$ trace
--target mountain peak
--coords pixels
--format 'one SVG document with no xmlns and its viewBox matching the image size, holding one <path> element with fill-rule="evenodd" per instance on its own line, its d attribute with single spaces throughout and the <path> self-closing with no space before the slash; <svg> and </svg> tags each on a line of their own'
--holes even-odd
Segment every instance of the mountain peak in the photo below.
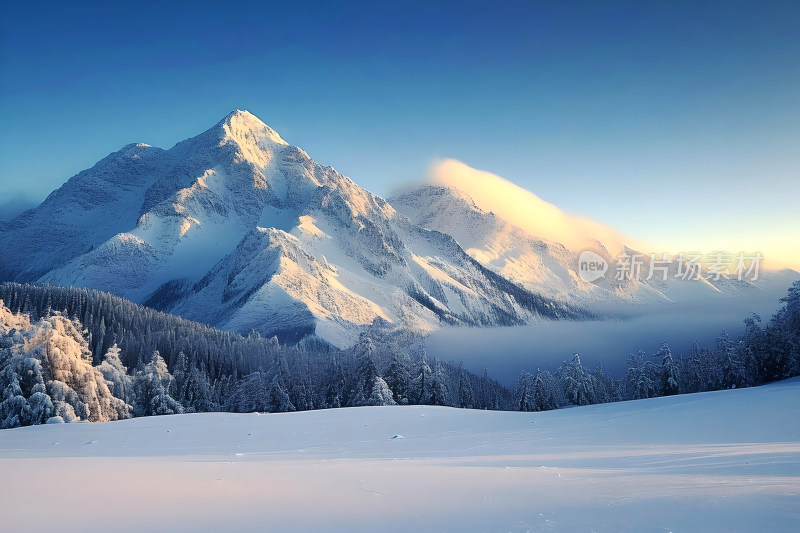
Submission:
<svg viewBox="0 0 800 533">
<path fill-rule="evenodd" d="M 281 145 L 289 145 L 278 133 L 267 125 L 256 116 L 248 111 L 236 109 L 227 115 L 218 125 L 222 127 L 226 138 L 230 138 L 240 144 L 249 144 L 253 142 L 259 143 L 265 141 Z"/>
</svg>

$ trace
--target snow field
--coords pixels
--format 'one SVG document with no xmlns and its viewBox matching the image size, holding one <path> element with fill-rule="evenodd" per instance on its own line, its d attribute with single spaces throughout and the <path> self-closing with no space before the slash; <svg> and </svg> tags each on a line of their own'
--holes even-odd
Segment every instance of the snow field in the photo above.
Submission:
<svg viewBox="0 0 800 533">
<path fill-rule="evenodd" d="M 591 406 L 538 413 L 494 412 L 432 407 L 368 407 L 267 415 L 212 413 L 141 418 L 107 423 L 36 426 L 0 431 L 0 514 L 6 531 L 24 532 L 56 527 L 62 531 L 197 531 L 221 528 L 239 531 L 412 531 L 791 531 L 800 528 L 800 421 L 795 411 L 800 395 L 800 378 L 761 387 Z"/>
</svg>

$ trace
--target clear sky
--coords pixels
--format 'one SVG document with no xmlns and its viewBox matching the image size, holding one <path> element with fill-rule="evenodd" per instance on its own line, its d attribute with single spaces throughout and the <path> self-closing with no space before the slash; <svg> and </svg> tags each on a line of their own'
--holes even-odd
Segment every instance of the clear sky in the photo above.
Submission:
<svg viewBox="0 0 800 533">
<path fill-rule="evenodd" d="M 382 2 L 0 2 L 0 219 L 38 202 L 68 178 L 131 141 L 166 147 L 205 130 L 235 108 L 248 109 L 320 162 L 332 165 L 374 193 L 387 195 L 402 182 L 421 178 L 434 159 L 448 157 L 507 178 L 568 212 L 592 217 L 634 237 L 661 244 L 667 252 L 729 248 L 745 251 L 762 249 L 775 266 L 800 265 L 800 2 L 739 1 L 555 1 L 457 2 L 408 1 Z"/>
</svg>

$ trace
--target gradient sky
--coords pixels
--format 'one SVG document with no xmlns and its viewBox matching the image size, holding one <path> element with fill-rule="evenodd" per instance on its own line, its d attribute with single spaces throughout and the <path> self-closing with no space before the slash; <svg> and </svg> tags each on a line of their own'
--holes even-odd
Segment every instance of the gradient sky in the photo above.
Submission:
<svg viewBox="0 0 800 533">
<path fill-rule="evenodd" d="M 634 237 L 664 246 L 662 251 L 763 250 L 771 266 L 800 265 L 800 2 L 687 2 L 669 1 L 359 2 L 3 2 L 0 7 L 0 219 L 36 203 L 71 176 L 131 141 L 169 147 L 212 126 L 234 108 L 248 109 L 323 164 L 331 164 L 369 190 L 385 196 L 402 183 L 422 177 L 434 159 L 448 157 L 507 178 L 568 212 L 592 217 Z"/>
</svg>

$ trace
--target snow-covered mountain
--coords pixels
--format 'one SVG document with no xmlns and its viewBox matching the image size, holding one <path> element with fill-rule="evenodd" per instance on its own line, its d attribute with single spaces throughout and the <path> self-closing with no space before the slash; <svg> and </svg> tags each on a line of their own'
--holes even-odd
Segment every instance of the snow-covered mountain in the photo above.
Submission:
<svg viewBox="0 0 800 533">
<path fill-rule="evenodd" d="M 318 165 L 301 149 L 289 145 L 273 130 L 247 111 L 235 111 L 209 130 L 168 150 L 132 143 L 69 180 L 41 204 L 0 227 L 0 247 L 7 251 L 0 262 L 1 279 L 98 288 L 226 329 L 292 336 L 313 332 L 341 346 L 353 343 L 364 328 L 377 323 L 430 331 L 441 324 L 496 325 L 520 324 L 543 318 L 576 318 L 586 315 L 577 308 L 547 298 L 507 280 L 468 255 L 450 235 L 412 223 L 381 198 L 366 191 L 330 167 Z"/>
<path fill-rule="evenodd" d="M 498 214 L 482 210 L 467 192 L 453 186 L 424 185 L 389 199 L 391 205 L 416 225 L 451 234 L 468 254 L 488 269 L 532 291 L 560 301 L 567 301 L 589 306 L 611 303 L 657 303 L 683 302 L 734 295 L 757 290 L 760 285 L 778 281 L 787 287 L 797 276 L 796 271 L 761 273 L 759 282 L 708 276 L 706 271 L 695 279 L 685 280 L 677 276 L 678 262 L 668 265 L 667 276 L 657 269 L 649 280 L 650 255 L 639 252 L 614 239 L 597 239 L 566 245 L 517 226 Z M 579 256 L 584 249 L 590 249 L 606 260 L 611 270 L 604 278 L 592 283 L 583 280 L 578 274 Z M 641 276 L 617 279 L 614 271 L 620 252 L 641 256 Z M 540 232 L 546 234 L 550 227 Z"/>
<path fill-rule="evenodd" d="M 424 186 L 387 201 L 367 191 L 330 167 L 322 166 L 247 111 L 235 111 L 207 131 L 165 150 L 144 144 L 130 144 L 72 178 L 37 207 L 0 225 L 0 279 L 97 288 L 224 329 L 295 338 L 312 332 L 342 347 L 354 343 L 365 327 L 402 327 L 425 333 L 445 324 L 514 325 L 544 319 L 591 317 L 589 309 L 611 303 L 683 301 L 756 290 L 761 283 L 788 285 L 797 273 L 763 275 L 758 284 L 732 280 L 633 279 L 618 281 L 611 275 L 589 284 L 578 275 L 579 253 L 589 247 L 612 265 L 620 252 L 633 246 L 607 226 L 570 216 L 499 177 L 453 163 L 460 180 L 471 179 L 490 193 L 506 190 L 494 199 L 500 208 L 520 197 L 531 197 L 516 207 L 517 217 L 500 216 L 475 204 L 487 201 L 486 194 L 475 198 L 443 179 L 444 186 Z"/>
</svg>

